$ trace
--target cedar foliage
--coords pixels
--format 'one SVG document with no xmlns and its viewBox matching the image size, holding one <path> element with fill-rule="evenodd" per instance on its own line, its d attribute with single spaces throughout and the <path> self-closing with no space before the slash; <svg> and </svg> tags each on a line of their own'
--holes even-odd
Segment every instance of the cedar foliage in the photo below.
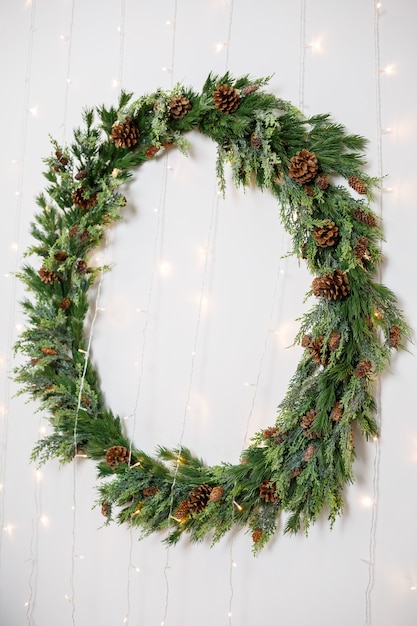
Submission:
<svg viewBox="0 0 417 626">
<path fill-rule="evenodd" d="M 79 451 L 96 461 L 100 478 L 98 502 L 105 503 L 107 523 L 113 518 L 139 527 L 144 535 L 167 528 L 167 541 L 174 544 L 185 531 L 197 542 L 211 533 L 214 543 L 236 524 L 255 534 L 254 551 L 260 550 L 275 532 L 279 511 L 288 512 L 287 532 L 306 531 L 325 508 L 331 524 L 342 511 L 344 486 L 353 480 L 353 426 L 367 438 L 376 435 L 374 380 L 388 367 L 392 347 L 400 347 L 409 338 L 409 329 L 392 291 L 374 281 L 380 259 L 381 228 L 369 204 L 378 181 L 364 172 L 366 141 L 332 121 L 329 115 L 317 115 L 307 119 L 291 104 L 261 90 L 268 79 L 234 78 L 229 74 L 208 77 L 200 94 L 179 84 L 170 92 L 161 90 L 134 100 L 132 94 L 121 92 L 118 108 L 102 106 L 83 112 L 84 127 L 75 129 L 72 145 L 64 148 L 52 140 L 53 154 L 45 160 L 47 188 L 37 199 L 39 210 L 30 229 L 35 242 L 27 252 L 40 257 L 39 269 L 25 264 L 19 275 L 31 295 L 22 302 L 28 323 L 15 348 L 26 360 L 14 372 L 22 392 L 30 394 L 49 418 L 52 433 L 36 442 L 32 457 L 40 464 L 55 456 L 63 463 L 71 461 Z M 297 343 L 307 334 L 311 345 L 319 346 L 320 358 L 314 358 L 307 344 L 277 414 L 274 426 L 256 434 L 250 446 L 242 452 L 241 463 L 208 466 L 186 448 L 170 450 L 161 446 L 153 456 L 130 445 L 119 419 L 104 403 L 97 371 L 86 355 L 84 323 L 88 309 L 87 292 L 103 269 L 88 267 L 89 256 L 102 239 L 106 226 L 121 218 L 126 199 L 117 189 L 130 178 L 132 169 L 172 144 L 185 153 L 189 145 L 183 134 L 195 128 L 217 142 L 217 171 L 220 189 L 225 190 L 224 164 L 230 164 L 234 183 L 243 187 L 252 184 L 273 194 L 279 204 L 281 221 L 292 237 L 293 254 L 305 262 L 315 278 L 341 271 L 348 277 L 350 293 L 342 300 L 317 299 L 310 311 L 301 318 Z M 292 159 L 302 150 L 314 153 L 318 164 L 317 178 L 304 185 L 292 179 L 287 172 Z M 199 486 L 223 488 L 223 495 L 219 501 L 207 501 L 178 522 L 172 514 Z M 139 131 L 137 145 L 117 148 L 110 138 L 113 125 L 129 119 Z M 228 85 L 241 95 L 236 110 L 225 113 L 214 105 L 213 94 L 219 85 Z M 328 248 L 318 245 L 314 235 L 329 222 L 337 226 L 337 242 Z M 111 467 L 105 462 L 106 451 L 115 445 L 130 449 L 130 460 Z M 358 177 L 367 193 L 360 198 L 347 185 L 333 184 L 336 177 Z M 170 101 L 188 101 L 187 112 L 180 117 L 170 116 Z M 356 247 L 360 238 L 366 238 L 367 254 L 361 258 Z M 76 190 L 79 197 L 97 199 L 81 207 L 73 202 Z M 57 277 L 48 283 L 41 280 L 40 267 Z M 357 364 L 367 362 L 366 375 L 357 376 Z M 261 497 L 260 485 L 268 485 L 272 497 Z M 340 339 L 335 349 L 331 341 L 335 332 Z M 337 405 L 338 420 L 331 418 Z M 304 426 L 307 413 L 311 424 Z"/>
</svg>

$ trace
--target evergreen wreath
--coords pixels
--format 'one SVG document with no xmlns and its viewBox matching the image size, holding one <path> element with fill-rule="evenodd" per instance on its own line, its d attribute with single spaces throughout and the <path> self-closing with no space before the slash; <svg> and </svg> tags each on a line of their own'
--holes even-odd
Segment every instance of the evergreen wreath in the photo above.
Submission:
<svg viewBox="0 0 417 626">
<path fill-rule="evenodd" d="M 365 139 L 332 122 L 328 114 L 306 118 L 292 104 L 262 90 L 268 79 L 234 78 L 228 73 L 221 77 L 209 75 L 200 94 L 179 84 L 170 91 L 160 90 L 136 99 L 122 91 L 117 109 L 101 107 L 83 112 L 84 127 L 75 129 L 72 146 L 62 147 L 52 140 L 53 154 L 46 159 L 48 187 L 37 199 L 40 209 L 30 230 L 37 243 L 26 252 L 42 258 L 37 269 L 27 264 L 18 275 L 33 295 L 22 303 L 29 323 L 16 344 L 16 351 L 26 358 L 14 371 L 21 391 L 29 393 L 47 414 L 52 431 L 36 443 L 32 456 L 39 464 L 55 457 L 65 464 L 81 453 L 96 461 L 100 478 L 107 478 L 98 485 L 98 503 L 107 522 L 114 518 L 141 528 L 143 536 L 168 528 L 167 543 L 175 543 L 185 531 L 196 542 L 210 534 L 214 543 L 236 524 L 251 531 L 255 553 L 274 535 L 280 510 L 286 512 L 286 532 L 306 531 L 325 509 L 331 525 L 343 508 L 343 488 L 354 479 L 352 468 L 355 455 L 353 426 L 367 438 L 379 434 L 375 416 L 374 383 L 389 363 L 392 348 L 399 348 L 409 337 L 409 328 L 391 290 L 373 280 L 381 260 L 379 219 L 369 206 L 379 181 L 365 174 Z M 135 448 L 124 432 L 120 419 L 105 405 L 97 372 L 90 359 L 83 325 L 89 308 L 88 292 L 103 269 L 89 266 L 89 255 L 99 244 L 107 227 L 119 219 L 127 200 L 117 189 L 128 181 L 132 169 L 174 145 L 186 154 L 189 145 L 183 134 L 195 129 L 217 142 L 216 170 L 221 191 L 225 190 L 224 164 L 230 164 L 234 184 L 269 190 L 279 202 L 281 222 L 292 237 L 292 253 L 305 262 L 314 277 L 308 295 L 316 298 L 313 308 L 302 317 L 296 341 L 305 349 L 280 406 L 275 423 L 255 434 L 239 463 L 208 466 L 184 446 L 177 449 L 158 448 L 154 456 Z"/>
</svg>

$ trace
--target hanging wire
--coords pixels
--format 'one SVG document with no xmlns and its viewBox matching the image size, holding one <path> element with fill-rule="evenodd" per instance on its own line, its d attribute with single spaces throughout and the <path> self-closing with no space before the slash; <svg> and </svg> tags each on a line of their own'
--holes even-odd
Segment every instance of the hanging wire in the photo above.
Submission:
<svg viewBox="0 0 417 626">
<path fill-rule="evenodd" d="M 72 51 L 73 27 L 74 23 L 75 5 L 75 0 L 72 0 L 68 36 L 67 64 L 66 65 L 66 77 L 64 99 L 63 119 L 62 128 L 62 142 L 64 145 L 66 138 L 67 122 L 67 118 L 69 97 L 69 93 L 71 81 L 71 73 Z"/>
<path fill-rule="evenodd" d="M 84 357 L 84 365 L 79 384 L 78 396 L 74 422 L 73 437 L 74 452 L 73 471 L 72 511 L 73 512 L 72 521 L 72 542 L 71 561 L 70 584 L 71 594 L 70 601 L 72 605 L 72 621 L 75 626 L 75 559 L 79 557 L 76 553 L 75 549 L 76 545 L 76 525 L 77 503 L 77 473 L 76 469 L 77 447 L 78 449 L 77 438 L 78 420 L 80 411 L 84 410 L 81 406 L 85 380 L 90 356 L 91 346 L 94 334 L 94 329 L 98 314 L 100 309 L 99 304 L 104 274 L 105 263 L 102 263 L 94 306 L 94 312 L 87 343 L 87 349 L 83 351 Z M 104 237 L 104 247 L 103 256 L 104 258 L 107 250 L 107 235 L 105 232 Z"/>
<path fill-rule="evenodd" d="M 372 595 L 375 579 L 375 565 L 376 543 L 377 519 L 379 500 L 379 477 L 381 450 L 379 437 L 377 437 L 375 443 L 375 448 L 373 464 L 372 493 L 372 503 L 371 522 L 369 532 L 368 567 L 368 579 L 365 594 L 365 619 L 364 626 L 372 626 Z M 380 2 L 374 2 L 374 50 L 375 82 L 376 98 L 375 96 L 377 133 L 376 141 L 377 149 L 377 167 L 380 184 L 377 196 L 377 204 L 380 218 L 382 219 L 383 207 L 383 193 L 381 188 L 383 173 L 382 130 L 380 66 Z M 379 433 L 381 430 L 382 418 L 381 387 L 381 383 L 379 379 L 376 383 L 377 422 Z M 378 273 L 379 282 L 381 279 L 381 269 L 379 266 Z"/>
<path fill-rule="evenodd" d="M 36 1 L 32 0 L 29 24 L 23 99 L 22 131 L 19 160 L 19 169 L 14 228 L 14 241 L 20 242 L 23 189 L 27 140 L 27 131 L 29 112 L 29 101 L 31 88 L 33 49 L 36 14 Z M 2 417 L 2 437 L 0 455 L 0 481 L 1 485 L 0 524 L 0 569 L 3 562 L 1 557 L 4 528 L 5 498 L 7 490 L 4 484 L 6 473 L 8 442 L 10 390 L 10 375 L 6 370 L 4 380 L 3 392 L 4 400 L 4 409 Z M 26 605 L 27 609 L 27 618 L 30 624 L 32 619 L 33 599 L 35 592 L 36 570 L 37 534 L 38 492 L 36 488 L 35 493 L 35 516 L 32 520 L 32 531 L 30 545 L 30 559 L 31 567 L 29 577 L 29 599 Z M 7 337 L 5 366 L 8 367 L 11 362 L 14 338 L 17 298 L 17 281 L 15 277 L 20 260 L 16 254 L 11 272 L 14 277 L 11 284 L 10 308 Z"/>
<path fill-rule="evenodd" d="M 306 44 L 305 40 L 306 24 L 306 0 L 301 0 L 300 9 L 300 29 L 299 44 L 300 50 L 299 54 L 300 58 L 299 77 L 299 108 L 302 112 L 304 108 L 304 99 L 305 77 L 305 66 Z"/>
</svg>

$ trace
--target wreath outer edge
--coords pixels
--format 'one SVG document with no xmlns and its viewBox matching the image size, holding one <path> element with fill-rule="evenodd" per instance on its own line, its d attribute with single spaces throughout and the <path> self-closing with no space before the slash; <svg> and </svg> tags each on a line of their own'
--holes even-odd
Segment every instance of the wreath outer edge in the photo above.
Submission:
<svg viewBox="0 0 417 626">
<path fill-rule="evenodd" d="M 108 524 L 112 519 L 141 528 L 142 536 L 168 529 L 166 543 L 176 543 L 184 532 L 197 542 L 210 535 L 213 544 L 235 525 L 245 527 L 251 534 L 254 554 L 275 534 L 280 511 L 287 513 L 285 532 L 307 531 L 325 508 L 331 527 L 343 508 L 343 490 L 354 478 L 352 467 L 355 456 L 354 429 L 367 438 L 378 436 L 374 382 L 389 365 L 392 349 L 403 347 L 411 332 L 391 290 L 374 280 L 381 261 L 381 226 L 370 205 L 379 181 L 366 173 L 365 138 L 350 133 L 327 114 L 307 118 L 291 104 L 263 90 L 269 79 L 235 78 L 228 73 L 222 76 L 209 75 L 200 93 L 180 84 L 133 100 L 133 95 L 122 91 L 117 108 L 100 106 L 83 112 L 84 127 L 75 129 L 72 145 L 62 146 L 52 139 L 53 153 L 45 159 L 47 187 L 36 199 L 39 209 L 30 231 L 36 242 L 26 253 L 42 259 L 38 270 L 27 263 L 18 275 L 31 295 L 21 302 L 28 322 L 14 349 L 25 358 L 13 373 L 22 393 L 28 393 L 48 417 L 51 433 L 37 441 L 31 456 L 39 465 L 54 457 L 66 464 L 81 454 L 96 461 L 100 481 L 97 502 Z M 292 238 L 292 253 L 307 265 L 314 278 L 308 295 L 316 298 L 315 304 L 300 320 L 300 328 L 295 341 L 305 349 L 272 425 L 256 433 L 237 466 L 226 462 L 210 467 L 186 448 L 170 449 L 160 446 L 153 456 L 133 446 L 123 431 L 121 420 L 105 405 L 96 368 L 88 357 L 83 323 L 89 308 L 88 291 L 105 268 L 90 267 L 88 258 L 102 240 L 107 227 L 120 219 L 127 200 L 117 189 L 131 177 L 131 170 L 174 146 L 186 154 L 189 145 L 183 134 L 196 129 L 217 143 L 216 169 L 220 190 L 225 191 L 224 165 L 229 164 L 235 186 L 254 185 L 271 193 L 279 202 L 281 222 Z"/>
</svg>

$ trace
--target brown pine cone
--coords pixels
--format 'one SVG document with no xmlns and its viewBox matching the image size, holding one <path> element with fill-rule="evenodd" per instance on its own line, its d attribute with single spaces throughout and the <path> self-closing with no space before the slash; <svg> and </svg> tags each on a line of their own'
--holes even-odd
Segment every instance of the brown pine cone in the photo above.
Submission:
<svg viewBox="0 0 417 626">
<path fill-rule="evenodd" d="M 244 95 L 248 95 L 252 93 L 257 91 L 259 88 L 259 86 L 257 85 L 248 85 L 242 89 L 242 94 Z"/>
<path fill-rule="evenodd" d="M 394 325 L 389 329 L 388 346 L 391 348 L 396 348 L 398 345 L 401 339 L 401 333 L 400 328 Z"/>
<path fill-rule="evenodd" d="M 357 193 L 362 194 L 366 194 L 366 186 L 364 182 L 357 176 L 350 176 L 348 179 L 348 183 L 350 187 L 354 189 Z"/>
<path fill-rule="evenodd" d="M 117 469 L 119 463 L 123 463 L 128 464 L 129 462 L 130 454 L 129 450 L 125 447 L 120 445 L 116 445 L 109 448 L 106 453 L 105 460 L 107 464 L 113 469 Z"/>
<path fill-rule="evenodd" d="M 67 258 L 68 256 L 66 252 L 62 251 L 59 251 L 54 254 L 54 257 L 57 262 L 64 262 Z"/>
<path fill-rule="evenodd" d="M 369 359 L 362 359 L 357 365 L 355 369 L 355 375 L 359 378 L 369 377 L 371 373 L 372 367 L 372 361 Z"/>
<path fill-rule="evenodd" d="M 109 517 L 109 516 L 111 512 L 111 505 L 107 501 L 103 501 L 101 504 L 101 512 L 104 517 Z"/>
<path fill-rule="evenodd" d="M 225 114 L 233 113 L 239 106 L 240 102 L 240 96 L 239 91 L 232 87 L 226 84 L 217 86 L 213 93 L 213 99 L 215 107 L 217 108 Z"/>
<path fill-rule="evenodd" d="M 326 224 L 322 226 L 315 226 L 313 232 L 313 236 L 318 246 L 323 247 L 330 247 L 336 244 L 339 237 L 338 232 L 338 226 L 334 222 L 330 220 L 326 220 Z"/>
<path fill-rule="evenodd" d="M 315 338 L 311 341 L 309 345 L 310 355 L 313 360 L 317 363 L 324 365 L 326 365 L 328 361 L 328 356 L 322 353 L 322 349 L 324 340 L 323 336 Z"/>
<path fill-rule="evenodd" d="M 87 170 L 83 169 L 79 171 L 75 174 L 74 178 L 77 180 L 82 180 L 86 178 L 87 176 Z"/>
<path fill-rule="evenodd" d="M 38 272 L 38 274 L 42 282 L 48 285 L 53 285 L 57 280 L 58 282 L 59 278 L 54 272 L 49 270 L 42 266 Z"/>
<path fill-rule="evenodd" d="M 69 309 L 71 305 L 71 299 L 67 297 L 60 302 L 59 307 L 61 310 L 65 311 Z"/>
<path fill-rule="evenodd" d="M 176 512 L 174 513 L 173 517 L 176 521 L 181 522 L 188 518 L 190 513 L 188 503 L 188 499 L 186 499 L 181 502 L 177 508 Z"/>
<path fill-rule="evenodd" d="M 216 486 L 211 490 L 210 494 L 209 499 L 212 502 L 216 502 L 220 501 L 223 497 L 224 493 L 224 488 L 220 486 Z"/>
<path fill-rule="evenodd" d="M 262 529 L 258 528 L 257 528 L 253 531 L 252 535 L 252 539 L 254 543 L 258 543 L 259 542 L 261 538 L 263 533 Z"/>
<path fill-rule="evenodd" d="M 258 149 L 261 148 L 262 144 L 262 141 L 260 137 L 259 137 L 254 133 L 252 133 L 250 139 L 251 144 L 254 149 Z"/>
<path fill-rule="evenodd" d="M 156 487 L 149 487 L 143 489 L 143 496 L 151 496 L 156 495 L 157 492 L 158 494 L 159 489 Z"/>
<path fill-rule="evenodd" d="M 360 237 L 357 242 L 354 250 L 356 259 L 359 261 L 364 260 L 370 260 L 370 256 L 368 248 L 368 241 L 366 237 Z"/>
<path fill-rule="evenodd" d="M 276 483 L 271 483 L 270 479 L 265 479 L 259 487 L 260 497 L 266 501 L 264 502 L 274 502 L 278 499 L 275 492 L 276 490 Z"/>
<path fill-rule="evenodd" d="M 310 409 L 306 414 L 301 417 L 300 423 L 305 435 L 310 435 L 310 429 L 313 422 L 317 414 L 317 410 L 313 409 Z"/>
<path fill-rule="evenodd" d="M 41 348 L 41 350 L 42 353 L 47 356 L 52 356 L 57 354 L 56 350 L 52 348 L 46 347 Z"/>
<path fill-rule="evenodd" d="M 150 159 L 158 153 L 159 149 L 157 146 L 151 145 L 146 149 L 145 154 L 145 156 Z"/>
<path fill-rule="evenodd" d="M 318 170 L 318 165 L 317 158 L 314 152 L 309 152 L 306 148 L 296 153 L 296 155 L 291 158 L 290 164 L 288 172 L 289 176 L 297 182 L 301 184 L 307 183 L 313 180 L 317 174 Z"/>
<path fill-rule="evenodd" d="M 87 262 L 85 260 L 81 259 L 80 258 L 77 262 L 76 266 L 76 270 L 79 274 L 83 274 L 87 272 L 88 266 Z"/>
<path fill-rule="evenodd" d="M 372 214 L 362 210 L 363 209 L 356 208 L 353 213 L 354 218 L 361 223 L 371 227 L 375 227 L 377 225 L 377 221 L 374 215 L 372 215 Z"/>
<path fill-rule="evenodd" d="M 275 436 L 277 434 L 278 430 L 276 427 L 271 427 L 264 429 L 264 430 L 262 434 L 265 439 L 271 438 Z"/>
<path fill-rule="evenodd" d="M 188 505 L 189 511 L 197 513 L 203 511 L 207 504 L 209 500 L 212 489 L 211 485 L 205 484 L 195 486 L 188 498 Z"/>
<path fill-rule="evenodd" d="M 77 235 L 79 230 L 79 226 L 78 225 L 74 225 L 76 226 L 71 227 L 68 233 L 69 237 L 71 238 L 75 238 Z"/>
<path fill-rule="evenodd" d="M 316 450 L 316 446 L 315 446 L 312 444 L 310 444 L 307 448 L 304 454 L 304 459 L 306 462 L 310 461 L 314 454 Z"/>
<path fill-rule="evenodd" d="M 171 99 L 168 105 L 170 114 L 171 117 L 175 119 L 181 119 L 191 110 L 192 106 L 189 100 L 185 96 L 179 95 L 181 96 L 176 96 Z"/>
<path fill-rule="evenodd" d="M 338 269 L 331 274 L 326 274 L 321 277 L 317 277 L 313 280 L 312 285 L 313 294 L 318 297 L 324 297 L 330 300 L 340 300 L 345 298 L 349 294 L 350 288 L 347 276 L 342 270 Z"/>
<path fill-rule="evenodd" d="M 321 174 L 317 176 L 316 181 L 315 181 L 317 186 L 320 190 L 324 190 L 328 188 L 329 184 L 328 180 L 326 176 L 322 174 Z"/>
<path fill-rule="evenodd" d="M 82 187 L 78 187 L 72 194 L 72 199 L 74 204 L 84 210 L 89 210 L 97 204 L 97 195 L 93 193 L 93 194 L 90 193 Z"/>
<path fill-rule="evenodd" d="M 341 339 L 341 335 L 338 331 L 333 331 L 330 337 L 328 344 L 328 346 L 331 351 L 335 351 L 339 348 Z"/>
<path fill-rule="evenodd" d="M 339 422 L 343 414 L 343 408 L 340 402 L 336 402 L 333 407 L 330 414 L 331 419 L 335 422 Z"/>
<path fill-rule="evenodd" d="M 109 139 L 114 143 L 117 148 L 129 148 L 133 147 L 138 143 L 140 134 L 139 130 L 135 123 L 131 120 L 128 116 L 124 122 L 115 122 L 112 127 L 112 131 Z"/>
<path fill-rule="evenodd" d="M 301 341 L 301 345 L 304 349 L 305 348 L 309 347 L 312 339 L 312 336 L 309 334 L 304 334 Z"/>
</svg>

